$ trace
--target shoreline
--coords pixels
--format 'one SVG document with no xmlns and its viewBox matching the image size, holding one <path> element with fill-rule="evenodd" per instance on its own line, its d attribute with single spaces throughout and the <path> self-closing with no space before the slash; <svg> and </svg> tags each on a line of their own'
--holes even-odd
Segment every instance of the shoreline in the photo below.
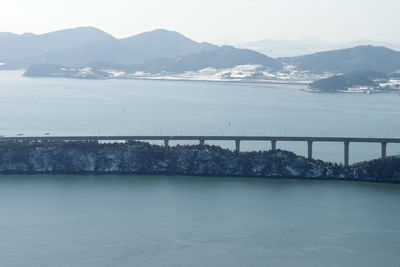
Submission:
<svg viewBox="0 0 400 267">
<path fill-rule="evenodd" d="M 400 90 L 369 90 L 371 91 L 365 90 L 366 91 L 360 90 L 345 90 L 329 91 L 325 91 L 321 89 L 311 88 L 307 87 L 305 88 L 301 88 L 300 90 L 310 93 L 314 93 L 333 94 L 363 94 L 367 95 L 380 94 L 400 94 Z"/>
<path fill-rule="evenodd" d="M 177 81 L 188 82 L 186 81 L 193 82 L 205 82 L 210 83 L 214 82 L 219 83 L 229 83 L 250 84 L 267 84 L 288 85 L 306 85 L 311 84 L 308 82 L 283 82 L 275 81 L 259 80 L 261 81 L 253 80 L 248 80 L 250 81 L 244 80 L 240 81 L 236 80 L 223 80 L 191 79 L 174 79 L 150 77 L 148 78 L 144 77 L 132 78 L 125 78 L 121 77 L 121 78 L 116 77 L 116 78 L 105 79 L 108 80 L 141 80 L 162 81 Z"/>
<path fill-rule="evenodd" d="M 341 164 L 306 158 L 285 150 L 249 152 L 236 152 L 216 146 L 189 145 L 172 147 L 165 147 L 142 142 L 130 142 L 126 144 L 101 144 L 93 142 L 49 143 L 16 143 L 11 142 L 0 145 L 0 175 L 41 175 L 52 174 L 96 176 L 103 175 L 148 175 L 210 177 L 249 177 L 266 179 L 271 178 L 280 179 L 323 180 L 355 181 L 400 184 L 400 156 L 396 156 L 357 163 L 346 167 Z"/>
<path fill-rule="evenodd" d="M 170 78 L 162 77 L 121 77 L 99 78 L 85 78 L 73 77 L 51 76 L 25 76 L 24 73 L 27 69 L 12 69 L 8 70 L 4 69 L 0 69 L 0 72 L 20 72 L 21 77 L 32 79 L 40 78 L 49 79 L 61 79 L 84 80 L 98 81 L 113 80 L 129 80 L 152 81 L 169 81 L 174 82 L 172 81 L 183 82 L 189 82 L 222 83 L 245 84 L 265 84 L 288 85 L 299 85 L 303 86 L 308 85 L 312 82 L 308 81 L 292 81 L 288 82 L 284 81 L 264 80 L 223 80 L 201 79 Z"/>
<path fill-rule="evenodd" d="M 189 79 L 179 79 L 157 78 L 151 78 L 139 77 L 135 78 L 129 77 L 122 77 L 95 79 L 97 78 L 86 78 L 64 77 L 44 76 L 36 77 L 30 76 L 26 76 L 22 75 L 22 77 L 32 79 L 36 79 L 40 78 L 45 79 L 60 79 L 83 80 L 98 81 L 121 80 L 128 80 L 151 81 L 175 82 L 194 82 L 198 83 L 202 82 L 207 83 L 216 83 L 239 84 L 264 84 L 287 85 L 300 85 L 302 86 L 307 85 L 310 83 L 300 82 L 290 82 L 258 81 L 254 80 L 250 81 L 220 80 L 211 80 Z"/>
<path fill-rule="evenodd" d="M 34 176 L 42 178 L 53 177 L 74 177 L 95 178 L 118 177 L 123 178 L 136 177 L 134 178 L 142 177 L 145 179 L 148 177 L 167 178 L 182 178 L 189 179 L 194 178 L 215 179 L 215 178 L 224 179 L 256 180 L 288 181 L 309 182 L 341 182 L 346 183 L 351 182 L 359 184 L 366 184 L 389 185 L 400 185 L 400 181 L 392 182 L 394 181 L 376 181 L 357 179 L 339 178 L 341 179 L 330 178 L 332 179 L 320 178 L 296 177 L 279 177 L 281 176 L 273 177 L 241 176 L 231 176 L 195 175 L 185 175 L 163 174 L 158 174 L 154 175 L 152 174 L 122 173 L 104 173 L 106 174 L 98 173 L 82 173 L 78 174 L 74 173 L 52 173 L 46 172 L 40 173 L 35 172 L 31 173 L 0 173 L 0 182 L 2 178 L 8 178 L 14 176 L 19 176 L 19 178 L 30 177 Z"/>
</svg>

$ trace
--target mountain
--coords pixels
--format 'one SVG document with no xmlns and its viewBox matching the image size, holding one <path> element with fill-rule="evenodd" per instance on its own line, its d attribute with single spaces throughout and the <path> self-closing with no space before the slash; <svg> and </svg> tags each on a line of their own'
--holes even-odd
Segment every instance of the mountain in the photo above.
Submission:
<svg viewBox="0 0 400 267">
<path fill-rule="evenodd" d="M 108 39 L 88 44 L 84 45 L 80 47 L 72 48 L 68 50 L 60 50 L 47 53 L 42 55 L 42 57 L 34 63 L 57 64 L 61 64 L 66 65 L 72 67 L 80 67 L 85 66 L 93 62 L 102 61 L 107 62 L 118 63 L 123 62 L 125 58 L 123 50 L 118 39 Z"/>
<path fill-rule="evenodd" d="M 330 50 L 330 47 L 322 42 L 312 38 L 305 38 L 298 40 L 281 40 L 265 39 L 257 41 L 240 44 L 237 47 L 251 49 L 275 58 L 282 57 L 291 57 L 309 54 L 322 51 Z"/>
<path fill-rule="evenodd" d="M 149 32 L 142 33 L 128 38 L 120 39 L 121 47 L 125 51 L 125 55 L 128 59 L 128 62 L 120 62 L 123 63 L 141 63 L 163 57 L 170 58 L 183 56 L 204 51 L 209 51 L 218 48 L 218 46 L 207 43 L 199 43 L 192 40 L 177 32 L 164 30 L 163 28 Z"/>
<path fill-rule="evenodd" d="M 40 62 L 49 54 L 61 51 L 65 51 L 73 49 L 78 49 L 89 44 L 103 41 L 116 39 L 114 37 L 100 30 L 93 27 L 80 27 L 78 28 L 70 29 L 53 32 L 45 34 L 37 35 L 30 33 L 26 33 L 19 35 L 8 33 L 0 33 L 0 62 L 6 63 L 5 67 L 12 68 L 21 68 L 29 66 L 31 64 Z"/>
<path fill-rule="evenodd" d="M 203 51 L 185 56 L 172 58 L 160 58 L 138 66 L 137 65 L 136 69 L 150 73 L 159 73 L 163 72 L 174 73 L 179 73 L 187 71 L 196 71 L 210 67 L 216 69 L 229 68 L 241 65 L 251 64 L 252 65 L 260 65 L 271 71 L 275 71 L 282 68 L 282 64 L 271 58 L 258 52 L 246 49 L 239 49 L 229 46 L 224 46 L 216 49 Z"/>
<path fill-rule="evenodd" d="M 160 29 L 139 34 L 128 38 L 118 39 L 104 33 L 102 38 L 98 37 L 91 39 L 83 36 L 86 30 L 93 34 L 102 32 L 94 28 L 78 28 L 69 30 L 61 31 L 39 36 L 30 34 L 29 37 L 19 38 L 21 46 L 30 38 L 34 39 L 39 49 L 28 50 L 30 54 L 12 58 L 12 56 L 0 58 L 0 62 L 4 62 L 3 67 L 12 67 L 27 68 L 25 75 L 32 77 L 47 77 L 94 78 L 107 78 L 111 76 L 103 71 L 122 71 L 128 75 L 138 72 L 144 72 L 153 74 L 168 73 L 182 73 L 188 71 L 196 71 L 210 67 L 215 69 L 230 68 L 240 65 L 261 65 L 264 69 L 274 71 L 282 69 L 282 64 L 276 60 L 255 51 L 244 49 L 239 49 L 227 46 L 221 47 L 207 43 L 198 43 L 177 32 Z M 18 36 L 11 34 L 3 34 L 5 38 L 18 38 Z M 67 45 L 67 38 L 72 45 Z M 12 46 L 6 49 L 12 50 Z"/>
<path fill-rule="evenodd" d="M 177 57 L 208 50 L 216 49 L 217 46 L 207 43 L 198 43 L 176 32 L 164 30 L 156 30 L 149 32 L 143 33 L 124 39 L 117 39 L 110 35 L 98 29 L 91 27 L 79 27 L 81 28 L 68 29 L 40 35 L 30 34 L 17 35 L 9 33 L 0 33 L 0 62 L 6 63 L 4 67 L 13 68 L 25 68 L 31 65 L 39 63 L 54 64 L 61 64 L 73 67 L 81 67 L 96 62 L 106 62 L 116 64 L 134 65 L 146 62 L 161 57 Z"/>
<path fill-rule="evenodd" d="M 71 78 L 94 79 L 107 79 L 113 77 L 112 72 L 118 72 L 124 73 L 122 77 L 128 77 L 137 72 L 143 72 L 152 75 L 183 73 L 189 71 L 198 71 L 207 68 L 221 69 L 232 68 L 241 65 L 260 65 L 260 67 L 254 66 L 255 69 L 262 70 L 276 71 L 282 69 L 282 64 L 276 60 L 254 51 L 245 49 L 238 49 L 233 47 L 225 46 L 208 51 L 203 51 L 185 56 L 172 58 L 159 58 L 142 64 L 131 66 L 132 65 L 116 64 L 105 62 L 98 62 L 92 63 L 82 68 L 72 68 L 64 65 L 56 64 L 34 64 L 28 68 L 24 75 L 28 77 L 60 77 Z"/>
<path fill-rule="evenodd" d="M 370 71 L 359 71 L 343 74 L 335 75 L 335 76 L 315 81 L 311 84 L 310 83 L 310 88 L 318 90 L 325 92 L 336 92 L 342 90 L 346 90 L 353 87 L 359 86 L 366 87 L 364 86 L 370 87 L 374 87 L 378 86 L 380 82 L 386 82 L 388 78 L 388 74 L 378 72 Z"/>
<path fill-rule="evenodd" d="M 333 47 L 329 50 L 333 50 L 349 48 L 359 46 L 364 46 L 368 45 L 377 46 L 383 46 L 396 51 L 400 51 L 400 44 L 398 43 L 388 42 L 371 40 L 369 39 L 365 39 L 361 40 L 349 42 L 334 45 L 330 46 Z"/>
<path fill-rule="evenodd" d="M 294 65 L 300 70 L 306 70 L 314 72 L 326 72 L 341 73 L 352 72 L 362 70 L 368 70 L 387 73 L 400 70 L 400 52 L 389 49 L 385 47 L 369 46 L 358 46 L 358 47 L 317 53 L 303 56 L 280 58 L 279 61 L 286 64 Z"/>
<path fill-rule="evenodd" d="M 314 38 L 303 38 L 296 40 L 279 40 L 267 39 L 239 44 L 236 47 L 251 49 L 275 58 L 282 57 L 295 57 L 300 56 L 326 51 L 344 49 L 359 46 L 373 45 L 374 46 L 384 46 L 393 50 L 400 51 L 400 44 L 396 43 L 377 41 L 367 39 L 343 43 L 326 43 Z"/>
<path fill-rule="evenodd" d="M 142 33 L 125 39 L 109 39 L 87 45 L 79 48 L 66 51 L 59 51 L 52 53 L 48 53 L 41 62 L 51 64 L 63 64 L 71 66 L 79 67 L 98 62 L 105 62 L 113 64 L 136 65 L 161 57 L 178 57 L 205 50 L 211 50 L 218 47 L 207 43 L 198 43 L 176 32 L 164 30 L 154 30 L 154 31 Z"/>
</svg>

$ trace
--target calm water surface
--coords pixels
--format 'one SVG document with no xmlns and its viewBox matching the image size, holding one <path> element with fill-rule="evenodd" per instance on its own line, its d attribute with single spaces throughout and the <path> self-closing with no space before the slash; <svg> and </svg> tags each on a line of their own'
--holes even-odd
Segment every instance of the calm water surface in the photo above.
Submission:
<svg viewBox="0 0 400 267">
<path fill-rule="evenodd" d="M 400 137 L 400 94 L 375 94 L 371 95 L 347 94 L 318 94 L 303 92 L 300 85 L 248 84 L 232 83 L 125 80 L 107 80 L 103 81 L 42 78 L 24 78 L 21 71 L 0 71 L 0 135 L 14 136 L 20 133 L 27 135 L 42 135 L 47 132 L 53 135 L 262 135 L 384 137 Z M 343 161 L 343 144 L 332 144 L 316 143 L 314 147 L 314 157 L 332 161 Z M 350 157 L 351 162 L 375 158 L 380 156 L 380 144 L 351 144 Z M 307 145 L 302 143 L 278 143 L 278 147 L 291 150 L 304 155 Z M 270 145 L 263 142 L 242 142 L 243 150 L 261 150 L 270 149 Z M 400 154 L 400 145 L 388 145 L 388 154 Z M 233 147 L 232 141 L 218 144 L 227 147 Z"/>
<path fill-rule="evenodd" d="M 219 178 L 115 176 L 93 177 L 71 176 L 0 176 L 0 266 L 69 266 L 307 266 L 399 266 L 400 222 L 400 186 L 392 185 L 337 182 Z M 281 85 L 123 80 L 97 81 L 58 79 L 30 79 L 21 77 L 21 72 L 0 71 L 0 135 L 42 135 L 47 132 L 53 135 L 298 135 L 381 137 L 399 137 L 400 96 L 395 94 L 364 95 L 342 94 L 314 94 L 303 92 L 297 85 Z M 314 148 L 316 157 L 328 160 L 342 161 L 343 144 L 316 144 Z M 351 144 L 351 160 L 356 161 L 378 157 L 380 146 Z M 301 154 L 306 152 L 306 144 L 277 143 L 279 147 L 289 149 Z M 270 148 L 269 144 L 244 142 L 241 146 L 247 150 L 262 150 Z M 400 154 L 400 146 L 389 145 L 389 154 Z M 217 143 L 229 148 L 233 147 L 231 143 Z"/>
<path fill-rule="evenodd" d="M 68 176 L 0 176 L 0 252 L 1 266 L 69 266 L 95 267 L 106 266 L 314 266 L 364 266 L 399 266 L 400 218 L 399 208 L 400 198 L 400 186 L 393 185 L 338 182 L 222 178 L 114 176 L 94 177 Z"/>
</svg>

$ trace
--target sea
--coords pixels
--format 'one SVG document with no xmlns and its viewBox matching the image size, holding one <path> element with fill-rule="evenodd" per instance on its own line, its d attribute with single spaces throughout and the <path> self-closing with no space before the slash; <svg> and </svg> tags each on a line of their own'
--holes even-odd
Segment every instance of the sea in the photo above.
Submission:
<svg viewBox="0 0 400 267">
<path fill-rule="evenodd" d="M 153 176 L 74 176 L 52 175 L 1 175 L 0 180 L 0 266 L 277 266 L 399 266 L 400 224 L 400 185 L 331 181 L 312 181 L 277 179 Z M 22 71 L 0 71 L 0 136 L 116 135 L 241 135 L 351 137 L 377 137 L 400 138 L 400 95 L 393 93 L 386 94 L 312 93 L 301 90 L 305 85 L 191 81 L 144 80 L 80 80 L 56 78 L 25 78 Z M 314 158 L 340 163 L 343 161 L 343 143 L 314 143 Z M 352 163 L 379 158 L 380 144 L 352 144 L 350 146 L 350 159 Z M 307 143 L 278 142 L 278 147 L 306 156 Z M 248 151 L 270 150 L 269 142 L 249 142 L 241 143 L 241 150 Z M 400 145 L 388 144 L 388 155 L 400 155 Z M 230 149 L 234 147 L 233 142 L 207 142 Z M 171 145 L 192 143 L 172 141 Z"/>
</svg>

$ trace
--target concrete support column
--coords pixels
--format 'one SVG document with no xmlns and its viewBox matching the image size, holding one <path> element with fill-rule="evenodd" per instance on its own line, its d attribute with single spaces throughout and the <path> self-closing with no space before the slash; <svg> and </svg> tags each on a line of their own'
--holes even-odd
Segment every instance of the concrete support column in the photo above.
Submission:
<svg viewBox="0 0 400 267">
<path fill-rule="evenodd" d="M 346 167 L 349 166 L 349 148 L 350 142 L 346 141 L 345 143 L 344 141 L 344 164 Z"/>
<path fill-rule="evenodd" d="M 203 139 L 199 139 L 199 142 L 200 146 L 204 146 L 205 144 L 205 140 Z"/>
<path fill-rule="evenodd" d="M 236 150 L 234 151 L 239 152 L 240 152 L 240 141 L 238 138 L 236 141 L 235 139 Z"/>
<path fill-rule="evenodd" d="M 271 150 L 274 151 L 276 150 L 276 146 L 277 142 L 276 140 L 271 140 Z"/>
<path fill-rule="evenodd" d="M 308 145 L 308 159 L 312 159 L 313 158 L 312 154 L 313 152 L 312 153 L 313 146 L 312 148 L 313 144 L 313 141 L 307 141 Z"/>
<path fill-rule="evenodd" d="M 164 145 L 165 147 L 169 147 L 169 139 L 164 139 Z"/>
<path fill-rule="evenodd" d="M 381 151 L 382 159 L 385 159 L 387 156 L 387 144 L 386 142 L 382 142 L 381 145 Z"/>
</svg>

